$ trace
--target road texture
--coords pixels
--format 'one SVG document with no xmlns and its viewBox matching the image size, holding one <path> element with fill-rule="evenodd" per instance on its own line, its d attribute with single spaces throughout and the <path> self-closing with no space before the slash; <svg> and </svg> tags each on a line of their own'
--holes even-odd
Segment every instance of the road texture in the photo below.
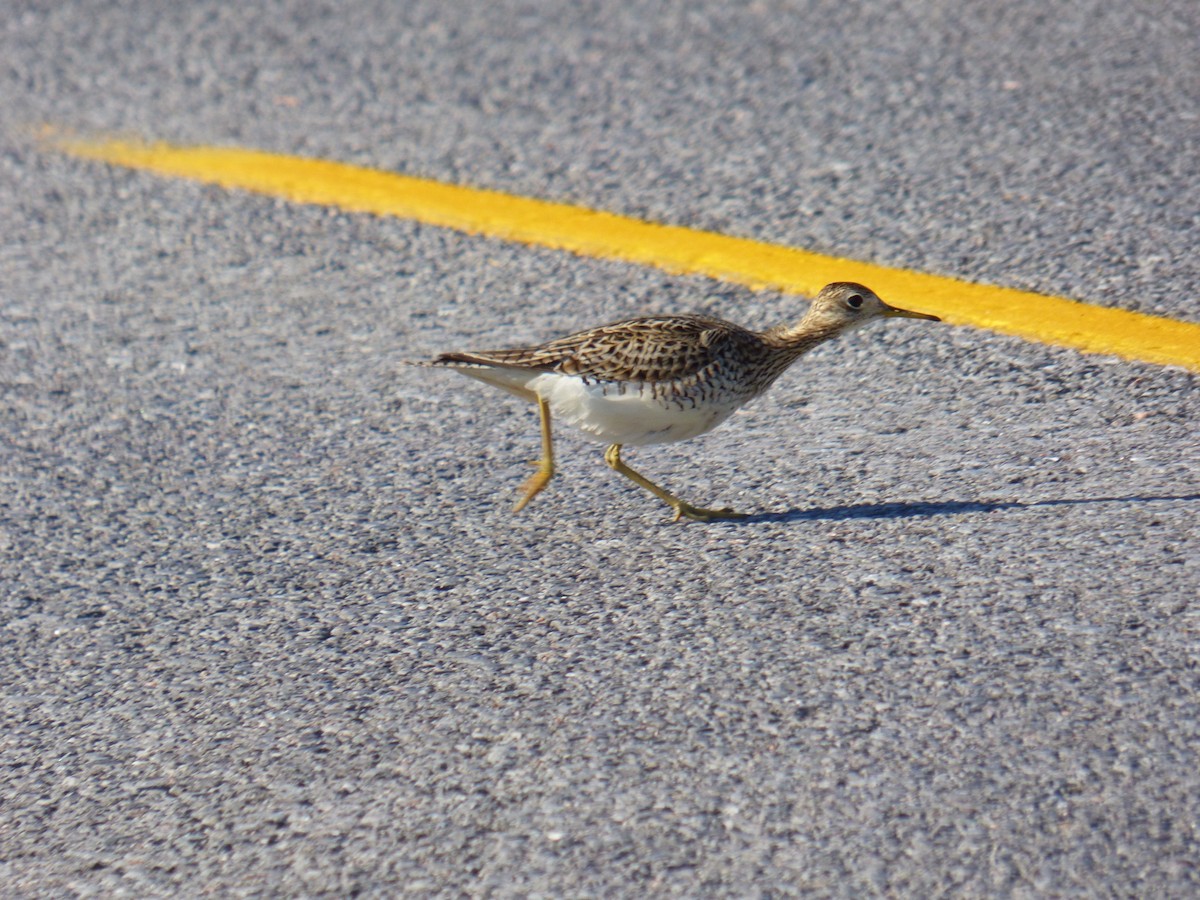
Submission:
<svg viewBox="0 0 1200 900">
<path fill-rule="evenodd" d="M 1200 891 L 1200 533 L 1197 375 L 924 322 L 882 323 L 811 353 L 761 401 L 699 441 L 630 453 L 628 461 L 693 501 L 756 512 L 738 524 L 670 525 L 666 508 L 606 469 L 598 446 L 561 434 L 561 477 L 518 518 L 508 512 L 538 447 L 534 412 L 465 378 L 400 365 L 439 351 L 533 341 L 638 312 L 704 310 L 757 326 L 796 317 L 798 299 L 389 220 L 303 206 L 72 160 L 38 142 L 41 127 L 320 156 L 1192 320 L 1199 317 L 1200 7 L 1193 3 L 787 3 L 197 3 L 17 3 L 0 18 L 0 766 L 0 892 L 7 896 L 348 895 L 606 897 L 904 896 L 1190 896 Z"/>
</svg>

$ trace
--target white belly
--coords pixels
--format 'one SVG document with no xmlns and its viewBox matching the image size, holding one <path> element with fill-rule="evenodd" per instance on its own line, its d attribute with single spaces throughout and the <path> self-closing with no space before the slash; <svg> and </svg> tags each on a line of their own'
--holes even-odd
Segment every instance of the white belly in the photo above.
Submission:
<svg viewBox="0 0 1200 900">
<path fill-rule="evenodd" d="M 581 378 L 546 372 L 531 379 L 524 385 L 549 403 L 553 416 L 558 420 L 572 425 L 597 441 L 627 445 L 640 445 L 671 442 L 695 437 L 719 425 L 746 401 L 741 398 L 729 398 L 723 401 L 696 404 L 689 400 L 677 401 L 652 397 L 651 391 L 628 387 L 623 394 L 612 384 L 585 383 Z"/>
</svg>

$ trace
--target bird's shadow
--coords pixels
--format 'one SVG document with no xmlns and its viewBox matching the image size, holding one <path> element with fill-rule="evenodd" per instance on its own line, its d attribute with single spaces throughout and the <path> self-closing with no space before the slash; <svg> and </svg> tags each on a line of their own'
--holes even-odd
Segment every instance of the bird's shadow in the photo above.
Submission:
<svg viewBox="0 0 1200 900">
<path fill-rule="evenodd" d="M 1110 503 L 1139 503 L 1159 501 L 1200 501 L 1200 494 L 1138 496 L 1067 498 L 1032 501 L 976 501 L 906 502 L 848 505 L 823 508 L 797 508 L 783 512 L 752 514 L 740 519 L 730 520 L 732 524 L 777 523 L 805 521 L 872 519 L 895 519 L 990 512 L 1017 509 Z"/>
</svg>

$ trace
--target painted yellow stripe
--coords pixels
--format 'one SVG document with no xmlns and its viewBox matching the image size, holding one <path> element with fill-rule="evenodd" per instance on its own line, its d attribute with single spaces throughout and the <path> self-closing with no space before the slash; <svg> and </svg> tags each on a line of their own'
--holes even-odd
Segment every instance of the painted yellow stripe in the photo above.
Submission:
<svg viewBox="0 0 1200 900">
<path fill-rule="evenodd" d="M 827 282 L 845 280 L 866 283 L 892 304 L 934 313 L 953 323 L 971 325 L 1046 343 L 1200 371 L 1200 325 L 1006 288 L 834 257 L 798 249 L 676 226 L 657 224 L 590 209 L 432 181 L 333 162 L 235 148 L 187 147 L 113 140 L 58 141 L 59 148 L 78 157 L 345 210 L 400 217 L 477 234 L 655 266 L 673 273 L 699 274 L 756 288 L 771 288 L 811 296 Z"/>
</svg>

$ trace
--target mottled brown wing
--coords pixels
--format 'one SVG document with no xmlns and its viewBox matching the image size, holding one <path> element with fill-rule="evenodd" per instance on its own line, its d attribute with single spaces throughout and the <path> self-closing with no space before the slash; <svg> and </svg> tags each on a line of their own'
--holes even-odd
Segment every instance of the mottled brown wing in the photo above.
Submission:
<svg viewBox="0 0 1200 900">
<path fill-rule="evenodd" d="M 752 333 L 721 320 L 702 316 L 669 316 L 632 319 L 574 334 L 532 348 L 445 354 L 437 362 L 493 365 L 554 371 L 603 381 L 674 382 L 693 376 L 724 356 L 739 355 L 745 344 L 756 339 Z"/>
</svg>

